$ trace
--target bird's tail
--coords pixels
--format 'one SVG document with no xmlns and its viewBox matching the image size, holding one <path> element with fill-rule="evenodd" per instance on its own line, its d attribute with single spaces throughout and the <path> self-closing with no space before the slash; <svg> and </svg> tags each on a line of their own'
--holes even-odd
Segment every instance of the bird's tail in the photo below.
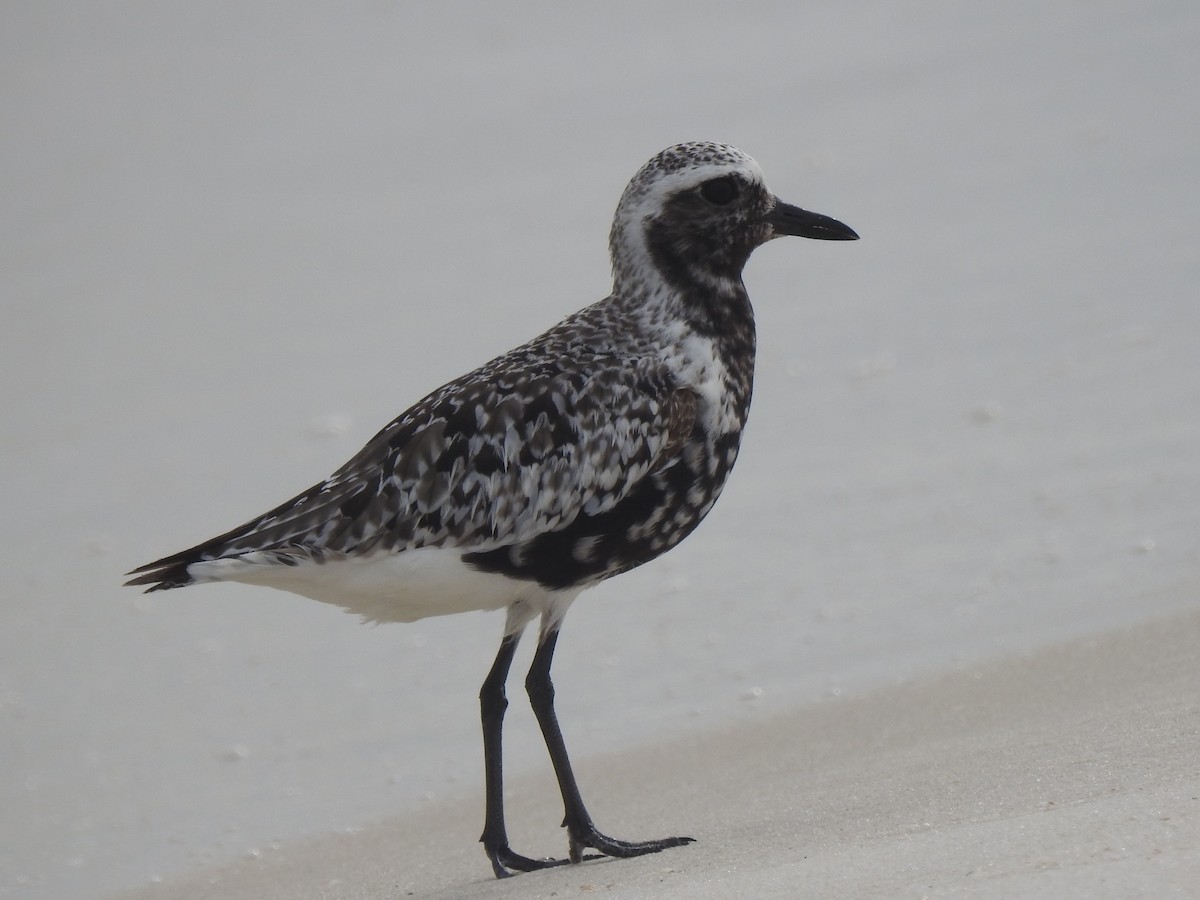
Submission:
<svg viewBox="0 0 1200 900">
<path fill-rule="evenodd" d="M 166 557 L 136 568 L 125 574 L 137 576 L 125 582 L 125 586 L 133 586 L 150 585 L 146 589 L 146 593 L 177 588 L 192 584 L 196 580 L 188 573 L 188 567 L 199 560 L 194 550 L 189 550 Z"/>
</svg>

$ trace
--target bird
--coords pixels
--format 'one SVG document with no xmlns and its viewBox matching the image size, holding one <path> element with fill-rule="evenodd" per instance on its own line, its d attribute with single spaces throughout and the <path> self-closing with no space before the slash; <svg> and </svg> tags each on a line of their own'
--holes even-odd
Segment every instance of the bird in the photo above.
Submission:
<svg viewBox="0 0 1200 900">
<path fill-rule="evenodd" d="M 582 799 L 555 710 L 551 665 L 564 615 L 582 591 L 657 558 L 686 538 L 713 507 L 737 458 L 751 400 L 756 341 L 754 316 L 742 271 L 755 248 L 782 235 L 840 242 L 859 239 L 854 229 L 833 218 L 784 203 L 767 189 L 762 169 L 752 157 L 728 144 L 697 140 L 664 148 L 637 171 L 619 199 L 609 237 L 614 288 L 609 296 L 569 316 L 542 334 L 433 391 L 381 429 L 357 454 L 325 480 L 234 530 L 132 570 L 127 585 L 146 586 L 147 593 L 222 580 L 273 587 L 337 605 L 372 622 L 399 622 L 475 610 L 506 610 L 500 647 L 479 691 L 485 782 L 483 846 L 496 878 L 601 857 L 634 857 L 692 843 L 690 836 L 630 841 L 611 837 L 598 830 Z M 519 638 L 537 618 L 537 646 L 524 684 L 561 790 L 569 849 L 565 858 L 523 856 L 509 847 L 503 804 L 502 725 L 508 703 L 505 687 Z"/>
</svg>

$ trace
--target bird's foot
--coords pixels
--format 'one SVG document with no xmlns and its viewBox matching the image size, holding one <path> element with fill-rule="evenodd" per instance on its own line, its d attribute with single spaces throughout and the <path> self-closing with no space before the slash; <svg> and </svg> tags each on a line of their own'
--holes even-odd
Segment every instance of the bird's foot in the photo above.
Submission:
<svg viewBox="0 0 1200 900">
<path fill-rule="evenodd" d="M 681 846 L 694 842 L 694 837 L 672 837 L 655 840 L 631 842 L 612 838 L 599 832 L 591 822 L 588 821 L 578 826 L 567 825 L 570 841 L 570 860 L 573 864 L 595 856 L 585 857 L 582 852 L 586 848 L 591 848 L 606 856 L 621 858 L 626 858 L 656 853 L 669 848 Z"/>
<path fill-rule="evenodd" d="M 493 847 L 488 847 L 487 852 L 497 878 L 505 878 L 521 872 L 527 872 L 599 859 L 604 856 L 626 858 L 656 853 L 666 849 L 692 843 L 696 839 L 689 837 L 672 837 L 656 840 L 633 842 L 615 839 L 601 833 L 590 822 L 581 828 L 569 829 L 570 850 L 568 859 L 550 858 L 533 859 L 514 852 L 506 843 Z M 599 850 L 598 854 L 584 854 L 584 849 Z"/>
<path fill-rule="evenodd" d="M 497 878 L 504 878 L 520 872 L 527 872 L 569 864 L 570 860 L 550 858 L 534 859 L 521 855 L 511 850 L 506 843 L 499 846 L 486 848 L 495 874 Z"/>
</svg>

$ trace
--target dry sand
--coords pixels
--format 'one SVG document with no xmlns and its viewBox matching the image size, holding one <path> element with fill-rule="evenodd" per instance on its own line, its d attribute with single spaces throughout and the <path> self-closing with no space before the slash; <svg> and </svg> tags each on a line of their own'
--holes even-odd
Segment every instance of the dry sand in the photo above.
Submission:
<svg viewBox="0 0 1200 900">
<path fill-rule="evenodd" d="M 623 897 L 1196 897 L 1200 884 L 1200 666 L 1200 614 L 1190 614 L 853 698 L 834 701 L 729 731 L 604 758 L 583 759 L 580 773 L 602 825 L 629 837 L 690 831 L 697 844 L 637 860 L 595 862 L 495 882 L 474 839 L 479 822 L 478 796 L 349 834 L 285 846 L 234 865 L 125 895 L 126 899 L 219 898 L 567 897 L 606 894 Z M 511 787 L 510 816 L 514 847 L 533 853 L 563 850 L 553 786 L 544 779 L 524 779 Z"/>
</svg>

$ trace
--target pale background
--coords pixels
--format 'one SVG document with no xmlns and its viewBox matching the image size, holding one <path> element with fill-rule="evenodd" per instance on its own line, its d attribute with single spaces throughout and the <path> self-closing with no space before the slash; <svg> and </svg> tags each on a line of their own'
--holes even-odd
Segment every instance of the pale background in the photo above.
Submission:
<svg viewBox="0 0 1200 900">
<path fill-rule="evenodd" d="M 620 190 L 647 157 L 678 140 L 728 140 L 756 156 L 782 199 L 843 219 L 863 235 L 856 245 L 781 240 L 758 252 L 745 275 L 759 317 L 760 351 L 754 407 L 739 466 L 711 519 L 670 557 L 582 596 L 566 621 L 555 672 L 567 741 L 580 759 L 701 735 L 910 679 L 1197 609 L 1200 586 L 1200 108 L 1200 9 L 1193 2 L 815 3 L 400 4 L 396 3 L 9 3 L 0 15 L 0 265 L 4 561 L 0 581 L 0 897 L 97 897 L 449 802 L 478 803 L 462 833 L 472 842 L 483 819 L 476 695 L 499 638 L 502 616 L 482 614 L 370 629 L 334 609 L 270 590 L 224 585 L 145 597 L 120 586 L 124 570 L 221 532 L 321 479 L 416 397 L 607 293 L 606 231 Z M 526 705 L 514 701 L 506 739 L 513 774 L 544 769 L 545 755 Z M 466 881 L 489 876 L 482 852 Z"/>
</svg>

